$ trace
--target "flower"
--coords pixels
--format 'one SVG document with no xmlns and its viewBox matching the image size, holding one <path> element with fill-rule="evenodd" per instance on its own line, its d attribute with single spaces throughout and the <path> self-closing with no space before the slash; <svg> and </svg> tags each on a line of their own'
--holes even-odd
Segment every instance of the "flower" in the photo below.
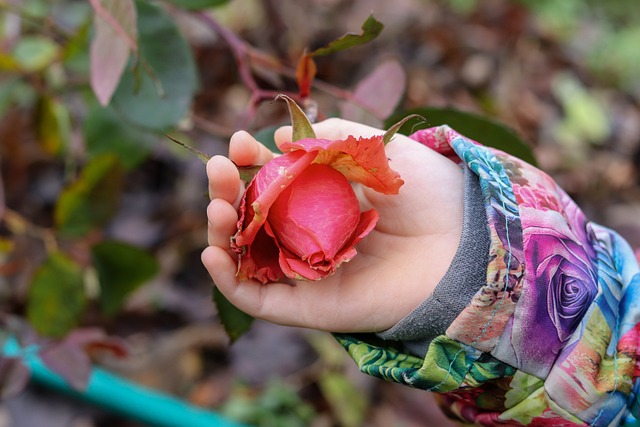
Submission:
<svg viewBox="0 0 640 427">
<path fill-rule="evenodd" d="M 340 264 L 351 260 L 356 254 L 355 245 L 373 230 L 379 217 L 375 210 L 360 212 L 359 203 L 350 181 L 364 185 L 385 194 L 396 194 L 403 183 L 398 174 L 388 166 L 382 135 L 370 138 L 354 138 L 334 141 L 310 138 L 281 145 L 284 154 L 273 159 L 262 167 L 248 186 L 241 201 L 237 233 L 232 239 L 232 247 L 239 255 L 238 278 L 243 279 L 256 279 L 263 283 L 280 280 L 284 276 L 295 279 L 318 280 L 333 274 Z"/>
</svg>

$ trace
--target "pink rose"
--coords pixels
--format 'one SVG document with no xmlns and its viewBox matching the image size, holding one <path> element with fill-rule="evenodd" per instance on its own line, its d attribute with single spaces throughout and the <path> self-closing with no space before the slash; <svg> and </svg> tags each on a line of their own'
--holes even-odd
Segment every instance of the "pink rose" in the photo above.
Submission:
<svg viewBox="0 0 640 427">
<path fill-rule="evenodd" d="M 284 154 L 271 160 L 261 168 L 246 189 L 241 202 L 237 233 L 232 239 L 232 247 L 239 255 L 238 277 L 242 279 L 256 279 L 263 283 L 280 280 L 284 276 L 295 279 L 318 280 L 333 274 L 339 265 L 352 259 L 356 254 L 355 245 L 375 227 L 378 217 L 376 210 L 360 212 L 359 203 L 350 181 L 359 183 L 386 194 L 396 194 L 403 183 L 398 174 L 388 166 L 382 135 L 370 138 L 348 138 L 344 140 L 333 141 L 309 138 L 283 145 Z"/>
</svg>

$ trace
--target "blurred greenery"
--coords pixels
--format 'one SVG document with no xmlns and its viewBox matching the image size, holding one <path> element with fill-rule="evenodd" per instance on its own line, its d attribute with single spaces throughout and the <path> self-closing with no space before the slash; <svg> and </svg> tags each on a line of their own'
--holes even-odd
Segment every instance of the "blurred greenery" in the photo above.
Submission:
<svg viewBox="0 0 640 427">
<path fill-rule="evenodd" d="M 308 404 L 303 401 L 295 390 L 275 379 L 268 382 L 266 386 L 259 395 L 255 395 L 250 388 L 239 385 L 233 393 L 232 398 L 225 403 L 221 409 L 222 413 L 232 419 L 258 427 L 305 427 L 309 425 L 316 415 L 314 409 Z"/>
<path fill-rule="evenodd" d="M 87 302 L 84 290 L 82 269 L 75 262 L 60 252 L 55 252 L 50 254 L 48 258 L 41 266 L 36 273 L 31 284 L 27 309 L 27 318 L 36 331 L 46 336 L 60 338 L 76 327 L 85 308 Z"/>
</svg>

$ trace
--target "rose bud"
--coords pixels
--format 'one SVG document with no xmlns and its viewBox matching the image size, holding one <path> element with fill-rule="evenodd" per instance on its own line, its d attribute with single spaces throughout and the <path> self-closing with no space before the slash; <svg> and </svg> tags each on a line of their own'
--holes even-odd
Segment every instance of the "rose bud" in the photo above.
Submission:
<svg viewBox="0 0 640 427">
<path fill-rule="evenodd" d="M 360 212 L 359 203 L 350 181 L 359 183 L 386 194 L 396 194 L 403 183 L 398 174 L 389 168 L 381 135 L 377 137 L 333 141 L 311 138 L 285 144 L 281 148 L 285 153 L 264 165 L 249 184 L 241 201 L 238 231 L 232 240 L 232 248 L 239 253 L 238 275 L 240 279 L 256 279 L 263 283 L 278 280 L 285 276 L 293 279 L 318 280 L 333 274 L 339 265 L 352 259 L 356 254 L 355 245 L 375 227 L 378 217 L 376 210 Z"/>
</svg>

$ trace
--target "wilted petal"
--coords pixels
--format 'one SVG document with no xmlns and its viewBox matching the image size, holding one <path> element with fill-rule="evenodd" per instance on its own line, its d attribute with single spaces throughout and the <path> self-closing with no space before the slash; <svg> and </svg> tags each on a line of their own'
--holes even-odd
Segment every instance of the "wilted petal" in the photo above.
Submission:
<svg viewBox="0 0 640 427">
<path fill-rule="evenodd" d="M 283 272 L 278 261 L 278 248 L 273 238 L 269 236 L 265 229 L 260 229 L 251 245 L 246 247 L 240 258 L 237 277 L 241 280 L 250 279 L 254 279 L 258 280 L 262 283 L 273 282 L 283 277 Z"/>
<path fill-rule="evenodd" d="M 344 140 L 329 141 L 331 140 L 309 138 L 284 144 L 280 147 L 283 151 L 292 153 L 299 149 L 308 152 L 318 151 L 319 155 L 315 158 L 314 163 L 325 164 L 341 172 L 348 180 L 362 184 L 384 194 L 397 194 L 403 182 L 399 174 L 390 168 L 384 149 L 383 135 L 366 138 L 357 138 L 350 136 Z"/>
</svg>

